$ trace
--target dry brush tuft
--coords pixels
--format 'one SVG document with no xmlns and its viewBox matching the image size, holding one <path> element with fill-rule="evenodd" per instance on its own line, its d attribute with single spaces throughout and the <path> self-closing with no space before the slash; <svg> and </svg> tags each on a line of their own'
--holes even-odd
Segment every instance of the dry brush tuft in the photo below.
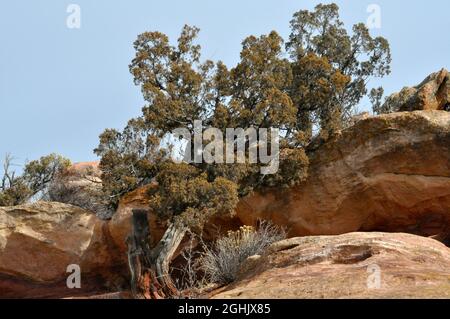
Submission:
<svg viewBox="0 0 450 319">
<path fill-rule="evenodd" d="M 227 284 L 233 282 L 236 278 L 242 264 L 248 257 L 261 254 L 273 243 L 282 240 L 286 238 L 286 234 L 285 230 L 274 225 L 270 222 L 262 221 L 257 229 L 250 226 L 242 226 L 239 230 L 228 232 L 227 236 L 220 238 L 210 247 L 204 246 L 205 251 L 202 256 L 200 262 L 200 266 L 207 277 L 208 281 L 221 284 Z"/>
</svg>

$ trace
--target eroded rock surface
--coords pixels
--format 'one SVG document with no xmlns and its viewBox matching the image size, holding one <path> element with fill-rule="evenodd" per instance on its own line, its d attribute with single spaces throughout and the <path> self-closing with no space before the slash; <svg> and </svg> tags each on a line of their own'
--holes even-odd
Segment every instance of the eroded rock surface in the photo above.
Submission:
<svg viewBox="0 0 450 319">
<path fill-rule="evenodd" d="M 252 225 L 259 219 L 270 220 L 289 229 L 289 236 L 339 235 L 351 232 L 401 232 L 434 237 L 449 244 L 450 214 L 450 113 L 442 111 L 419 111 L 392 114 L 362 119 L 310 154 L 311 164 L 308 179 L 296 188 L 271 190 L 242 199 L 237 208 L 237 218 L 228 220 L 220 219 L 209 221 L 204 234 L 206 239 L 213 239 L 221 232 L 238 227 L 243 224 Z M 0 208 L 0 297 L 53 297 L 101 295 L 110 291 L 120 291 L 128 282 L 126 238 L 130 231 L 131 212 L 133 208 L 148 208 L 147 188 L 143 188 L 124 196 L 116 213 L 110 221 L 103 221 L 90 212 L 70 205 L 43 202 L 15 207 Z M 447 287 L 436 267 L 447 257 L 435 257 L 436 265 L 427 250 L 415 251 L 417 263 L 411 264 L 417 272 L 414 282 L 426 285 L 416 277 L 430 268 L 437 280 L 425 279 L 440 296 Z M 82 271 L 82 290 L 69 290 L 66 286 L 68 264 L 79 264 Z M 167 226 L 154 212 L 149 212 L 150 228 L 155 241 L 160 239 Z M 444 247 L 431 239 L 401 235 L 407 242 L 412 256 L 413 237 L 421 246 Z M 394 250 L 394 256 L 405 259 L 406 266 L 412 259 Z M 360 290 L 351 293 L 357 297 L 364 293 Z M 337 268 L 330 269 L 320 268 L 325 271 L 335 272 Z M 397 267 L 393 259 L 391 265 L 392 270 Z M 274 272 L 275 279 L 282 275 Z M 312 249 L 320 250 L 320 245 Z M 407 290 L 399 290 L 400 295 Z M 316 280 L 320 279 L 319 271 Z"/>
<path fill-rule="evenodd" d="M 120 260 L 120 253 L 114 245 L 105 222 L 101 221 L 90 212 L 74 206 L 59 203 L 43 202 L 13 207 L 0 207 L 0 297 L 59 297 L 68 295 L 85 294 L 89 292 L 101 292 L 110 289 L 119 289 L 123 281 L 122 277 L 127 272 Z M 66 273 L 67 267 L 72 264 L 79 265 L 81 269 L 82 289 L 67 289 L 66 280 L 70 273 Z"/>
<path fill-rule="evenodd" d="M 450 222 L 450 113 L 442 111 L 418 111 L 385 115 L 362 120 L 316 150 L 310 157 L 311 163 L 308 179 L 300 185 L 291 189 L 275 190 L 250 196 L 242 200 L 238 206 L 238 216 L 243 224 L 253 224 L 258 219 L 272 220 L 280 225 L 287 226 L 291 236 L 319 235 L 335 235 L 359 231 L 405 232 L 425 236 L 448 234 Z"/>
<path fill-rule="evenodd" d="M 273 244 L 265 256 L 252 257 L 248 265 L 243 264 L 243 269 L 236 283 L 212 293 L 212 298 L 267 298 L 271 299 L 286 298 L 450 298 L 450 249 L 435 240 L 407 234 L 365 233 L 353 233 L 337 236 L 327 236 L 294 238 Z"/>
</svg>

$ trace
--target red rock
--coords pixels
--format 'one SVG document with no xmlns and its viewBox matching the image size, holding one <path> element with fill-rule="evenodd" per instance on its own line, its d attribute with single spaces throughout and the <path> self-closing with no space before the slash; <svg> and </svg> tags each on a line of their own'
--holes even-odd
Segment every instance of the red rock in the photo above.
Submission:
<svg viewBox="0 0 450 319">
<path fill-rule="evenodd" d="M 29 297 L 51 297 L 72 296 L 89 292 L 101 293 L 112 289 L 116 289 L 126 282 L 127 270 L 120 257 L 120 253 L 111 240 L 106 223 L 100 220 L 90 212 L 74 206 L 59 203 L 43 202 L 13 207 L 0 207 L 0 297 L 22 298 Z M 67 267 L 72 264 L 80 265 L 81 271 L 81 289 L 67 289 L 66 280 L 70 274 L 66 272 Z"/>
<path fill-rule="evenodd" d="M 253 195 L 243 199 L 238 206 L 237 215 L 243 224 L 253 225 L 257 219 L 272 220 L 279 225 L 287 226 L 291 236 L 319 235 L 335 235 L 359 231 L 405 232 L 426 236 L 436 235 L 448 231 L 450 223 L 450 113 L 442 111 L 409 112 L 397 113 L 364 119 L 320 147 L 310 157 L 309 178 L 299 186 L 286 190 L 273 190 Z"/>
<path fill-rule="evenodd" d="M 209 297 L 221 299 L 270 299 L 293 298 L 303 299 L 314 298 L 450 298 L 450 249 L 435 240 L 406 234 L 366 233 L 352 233 L 338 236 L 331 236 L 292 238 L 272 245 L 264 256 L 255 256 L 243 265 L 238 281 L 226 287 L 212 292 Z"/>
</svg>

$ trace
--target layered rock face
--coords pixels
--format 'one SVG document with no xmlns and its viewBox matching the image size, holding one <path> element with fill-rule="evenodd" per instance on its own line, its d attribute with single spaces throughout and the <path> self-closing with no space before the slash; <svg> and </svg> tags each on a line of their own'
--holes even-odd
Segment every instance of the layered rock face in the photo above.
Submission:
<svg viewBox="0 0 450 319">
<path fill-rule="evenodd" d="M 0 207 L 0 297 L 4 298 L 11 297 L 56 297 L 71 296 L 88 292 L 101 292 L 110 289 L 118 289 L 123 282 L 122 277 L 126 277 L 126 269 L 117 257 L 119 253 L 109 235 L 107 225 L 90 212 L 76 207 L 59 203 L 38 202 L 40 203 L 13 207 Z M 80 265 L 82 282 L 81 289 L 67 289 L 66 280 L 70 273 L 66 273 L 67 267 L 72 264 Z"/>
<path fill-rule="evenodd" d="M 449 237 L 450 223 L 450 113 L 442 111 L 417 111 L 363 118 L 309 154 L 311 163 L 308 180 L 295 188 L 271 190 L 242 199 L 237 208 L 237 217 L 231 220 L 211 220 L 206 227 L 205 238 L 213 239 L 220 231 L 253 224 L 259 219 L 271 220 L 288 228 L 290 236 L 341 235 L 346 233 L 362 231 L 402 232 L 425 236 L 432 236 L 450 245 Z M 70 205 L 43 202 L 15 207 L 0 208 L 0 297 L 50 297 L 83 296 L 121 290 L 128 282 L 126 238 L 131 228 L 130 222 L 132 208 L 148 208 L 148 186 L 126 195 L 122 200 L 116 213 L 110 221 L 103 221 L 90 212 Z M 448 297 L 448 272 L 441 270 L 441 265 L 449 264 L 448 253 L 441 244 L 430 239 L 405 235 L 355 234 L 345 236 L 296 239 L 290 245 L 295 248 L 275 250 L 266 264 L 274 269 L 253 270 L 247 279 L 255 280 L 255 290 L 247 293 L 238 282 L 237 291 L 222 296 L 264 297 L 258 277 L 267 280 L 281 296 L 318 297 L 347 296 L 344 290 L 334 291 L 330 283 L 348 285 L 348 296 L 378 296 L 364 290 L 365 268 L 369 262 L 377 262 L 387 277 L 388 289 L 379 296 L 392 297 L 419 296 L 418 290 L 413 289 L 412 282 L 423 288 L 425 296 Z M 66 288 L 67 267 L 71 264 L 79 264 L 82 272 L 82 290 Z M 161 238 L 167 226 L 154 212 L 149 212 L 150 228 L 156 242 Z M 283 281 L 292 269 L 292 276 L 306 277 L 293 282 L 296 292 L 288 286 L 277 286 L 276 278 Z M 302 254 L 313 260 L 305 263 Z M 76 172 L 83 171 L 83 167 L 74 167 Z M 322 284 L 314 286 L 314 280 Z"/>
<path fill-rule="evenodd" d="M 450 223 L 450 113 L 441 111 L 419 111 L 415 112 L 397 113 L 364 119 L 320 147 L 310 155 L 311 164 L 308 180 L 295 188 L 269 191 L 263 194 L 255 194 L 242 200 L 238 206 L 238 218 L 245 224 L 253 224 L 258 219 L 272 220 L 279 224 L 288 227 L 290 236 L 321 235 L 335 235 L 359 231 L 403 232 L 427 236 L 447 234 Z"/>
<path fill-rule="evenodd" d="M 450 249 L 435 240 L 406 234 L 366 233 L 354 233 L 338 236 L 292 238 L 272 245 L 266 255 L 250 257 L 243 265 L 239 278 L 236 283 L 212 293 L 212 298 L 267 298 L 271 299 L 286 298 L 450 298 Z"/>
</svg>

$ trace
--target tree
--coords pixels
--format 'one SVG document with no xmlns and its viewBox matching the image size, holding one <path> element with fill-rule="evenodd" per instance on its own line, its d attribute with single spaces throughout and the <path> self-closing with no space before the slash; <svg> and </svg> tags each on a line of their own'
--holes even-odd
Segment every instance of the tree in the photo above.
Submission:
<svg viewBox="0 0 450 319">
<path fill-rule="evenodd" d="M 32 161 L 26 164 L 22 176 L 17 176 L 11 169 L 13 159 L 10 155 L 6 155 L 3 167 L 3 175 L 0 187 L 0 206 L 11 206 L 23 204 L 35 196 L 40 193 L 44 193 L 46 189 L 56 176 L 70 165 L 70 161 L 59 155 L 55 154 L 50 154 L 50 155 L 42 157 L 38 160 Z"/>
<path fill-rule="evenodd" d="M 171 44 L 167 36 L 159 32 L 146 32 L 138 36 L 134 44 L 136 54 L 129 67 L 135 84 L 139 86 L 146 102 L 140 117 L 131 120 L 122 132 L 112 129 L 105 130 L 94 153 L 100 156 L 104 190 L 110 196 L 112 208 L 116 206 L 121 195 L 150 182 L 150 209 L 168 221 L 168 228 L 163 238 L 153 250 L 147 261 L 155 272 L 153 289 L 163 289 L 159 295 L 174 294 L 174 286 L 171 282 L 168 265 L 187 229 L 200 232 L 207 218 L 219 214 L 232 214 L 239 199 L 253 191 L 274 187 L 286 187 L 300 184 L 306 177 L 309 162 L 305 150 L 317 129 L 323 138 L 327 138 L 343 126 L 356 105 L 367 92 L 366 83 L 370 77 L 388 75 L 390 59 L 389 45 L 384 38 L 372 38 L 364 25 L 358 24 L 353 29 L 353 35 L 349 35 L 340 20 L 337 5 L 318 5 L 314 12 L 298 11 L 291 22 L 292 33 L 287 43 L 274 31 L 260 37 L 250 36 L 243 41 L 239 64 L 230 69 L 221 61 L 201 61 L 200 46 L 195 43 L 199 29 L 185 25 L 175 45 Z M 235 164 L 196 162 L 175 163 L 169 156 L 181 141 L 169 142 L 175 130 L 181 127 L 187 130 L 187 142 L 193 148 L 196 130 L 204 132 L 211 128 L 251 128 L 256 130 L 264 128 L 277 128 L 279 132 L 279 170 L 275 175 L 260 174 L 262 164 L 249 161 L 250 138 L 244 137 L 246 161 Z M 232 143 L 236 143 L 240 137 L 234 135 Z M 196 127 L 196 120 L 201 120 L 201 128 Z M 204 146 L 212 140 L 202 140 Z"/>
<path fill-rule="evenodd" d="M 160 139 L 146 126 L 143 118 L 129 120 L 127 127 L 122 132 L 112 129 L 105 130 L 100 136 L 100 142 L 98 147 L 94 151 L 97 155 L 101 157 L 100 166 L 102 173 L 102 183 L 104 192 L 108 198 L 109 205 L 111 209 L 115 209 L 121 196 L 143 185 L 150 183 L 156 175 L 158 165 L 163 159 L 167 157 L 167 150 L 160 147 Z"/>
<path fill-rule="evenodd" d="M 51 155 L 44 156 L 37 160 L 32 161 L 26 164 L 24 170 L 23 177 L 29 187 L 32 191 L 34 196 L 40 192 L 44 192 L 48 186 L 55 178 L 59 173 L 68 168 L 71 164 L 70 160 L 67 159 L 60 155 L 56 154 L 49 154 Z"/>
<path fill-rule="evenodd" d="M 372 108 L 374 113 L 377 114 L 389 113 L 390 111 L 383 102 L 382 100 L 384 93 L 384 89 L 381 87 L 377 88 L 373 88 L 370 93 L 369 97 L 372 104 Z"/>
<path fill-rule="evenodd" d="M 390 73 L 391 54 L 388 41 L 382 37 L 373 38 L 364 24 L 360 23 L 353 26 L 353 34 L 349 35 L 339 17 L 339 9 L 336 4 L 319 5 L 312 12 L 305 10 L 295 13 L 291 23 L 291 33 L 286 47 L 293 62 L 294 78 L 291 94 L 293 100 L 299 111 L 297 115 L 299 128 L 304 130 L 311 136 L 314 124 L 323 129 L 326 136 L 341 128 L 351 117 L 353 109 L 367 93 L 367 82 L 373 77 L 382 77 Z"/>
<path fill-rule="evenodd" d="M 13 159 L 11 155 L 7 154 L 5 157 L 3 165 L 3 175 L 1 180 L 0 189 L 0 206 L 13 206 L 22 204 L 28 200 L 32 195 L 32 190 L 28 186 L 23 177 L 19 176 L 16 176 L 15 172 L 11 170 L 12 163 Z"/>
</svg>

